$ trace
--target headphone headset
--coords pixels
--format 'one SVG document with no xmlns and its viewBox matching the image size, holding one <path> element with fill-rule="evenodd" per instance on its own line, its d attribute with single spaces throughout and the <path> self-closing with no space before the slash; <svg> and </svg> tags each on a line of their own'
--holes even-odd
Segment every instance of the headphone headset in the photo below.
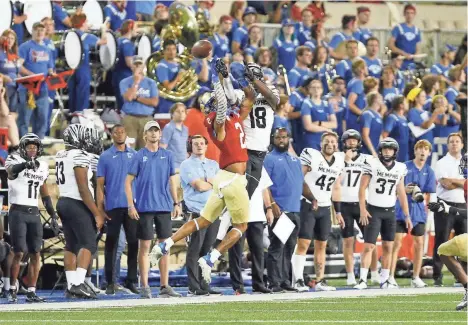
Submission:
<svg viewBox="0 0 468 325">
<path fill-rule="evenodd" d="M 201 135 L 192 135 L 194 136 L 189 136 L 187 142 L 187 153 L 191 154 L 192 152 L 192 140 L 194 139 L 203 138 L 205 141 L 206 146 L 208 143 L 208 141 L 206 137 Z"/>
</svg>

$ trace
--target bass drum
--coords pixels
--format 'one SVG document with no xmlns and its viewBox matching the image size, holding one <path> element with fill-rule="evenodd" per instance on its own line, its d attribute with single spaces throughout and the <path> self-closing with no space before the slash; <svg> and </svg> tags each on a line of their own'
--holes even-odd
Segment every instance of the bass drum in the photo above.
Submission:
<svg viewBox="0 0 468 325">
<path fill-rule="evenodd" d="M 78 33 L 72 30 L 62 31 L 56 32 L 52 38 L 55 46 L 58 50 L 58 55 L 56 63 L 56 67 L 64 70 L 73 69 L 77 69 L 81 63 L 83 59 L 84 55 L 82 42 L 80 37 Z"/>
<path fill-rule="evenodd" d="M 13 4 L 9 1 L 7 1 L 5 8 L 2 10 L 0 10 L 0 34 L 2 34 L 4 30 L 10 29 L 13 24 L 14 13 L 13 8 Z"/>
<path fill-rule="evenodd" d="M 50 0 L 23 0 L 23 14 L 27 15 L 27 19 L 24 21 L 24 25 L 31 36 L 34 23 L 39 22 L 45 17 L 52 17 L 53 13 L 52 4 Z"/>
<path fill-rule="evenodd" d="M 117 58 L 117 39 L 115 35 L 112 31 L 106 31 L 106 38 L 107 44 L 98 46 L 95 48 L 90 48 L 90 53 L 89 55 L 92 66 L 97 68 L 102 67 L 103 70 L 107 71 L 113 68 L 116 62 Z M 94 35 L 99 38 L 101 38 L 100 32 L 94 31 L 96 32 L 87 32 Z"/>
<path fill-rule="evenodd" d="M 86 15 L 88 21 L 89 27 L 92 30 L 99 30 L 104 22 L 104 13 L 103 9 L 97 0 L 87 0 L 83 6 L 82 10 Z"/>
<path fill-rule="evenodd" d="M 147 34 L 144 34 L 137 36 L 134 41 L 136 55 L 141 56 L 143 59 L 145 63 L 152 53 L 152 44 L 151 39 Z"/>
</svg>

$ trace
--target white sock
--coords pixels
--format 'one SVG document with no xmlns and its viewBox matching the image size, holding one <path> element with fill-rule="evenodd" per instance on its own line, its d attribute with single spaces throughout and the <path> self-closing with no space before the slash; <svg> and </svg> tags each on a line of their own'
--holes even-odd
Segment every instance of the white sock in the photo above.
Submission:
<svg viewBox="0 0 468 325">
<path fill-rule="evenodd" d="M 36 290 L 36 288 L 34 287 L 28 287 L 28 292 L 35 292 Z"/>
<path fill-rule="evenodd" d="M 367 282 L 368 270 L 369 272 L 368 268 L 360 268 L 360 280 L 361 280 L 367 283 Z"/>
<path fill-rule="evenodd" d="M 294 254 L 292 258 L 292 266 L 295 279 L 297 281 L 301 279 L 303 280 L 303 272 L 306 260 L 306 256 L 304 255 L 300 255 Z"/>
<path fill-rule="evenodd" d="M 75 284 L 76 271 L 75 270 L 73 271 L 65 271 L 67 282 L 67 287 L 69 291 L 71 287 L 71 286 Z"/>
<path fill-rule="evenodd" d="M 213 249 L 210 254 L 210 261 L 211 263 L 215 263 L 219 258 L 221 255 L 221 254 L 217 249 Z"/>
<path fill-rule="evenodd" d="M 355 276 L 353 272 L 348 272 L 347 275 L 347 280 L 350 281 L 355 280 Z"/>
<path fill-rule="evenodd" d="M 16 290 L 17 287 L 15 286 L 10 286 L 10 290 Z"/>
<path fill-rule="evenodd" d="M 90 284 L 92 284 L 91 277 L 85 277 L 85 283 Z"/>
<path fill-rule="evenodd" d="M 86 276 L 87 270 L 82 268 L 77 268 L 76 271 L 76 279 L 75 277 L 76 283 L 74 284 L 78 285 L 84 283 L 85 278 Z"/>
<path fill-rule="evenodd" d="M 380 283 L 385 283 L 389 278 L 389 274 L 390 270 L 388 269 L 383 269 L 381 270 L 380 279 Z"/>
<path fill-rule="evenodd" d="M 169 250 L 174 244 L 174 240 L 173 242 L 172 238 L 169 238 L 164 241 L 164 242 L 166 245 L 166 250 Z"/>
<path fill-rule="evenodd" d="M 10 288 L 10 278 L 6 277 L 2 277 L 3 285 L 3 287 L 4 291 L 8 291 Z"/>
<path fill-rule="evenodd" d="M 371 280 L 379 280 L 379 273 L 376 269 L 376 271 L 371 271 Z"/>
</svg>

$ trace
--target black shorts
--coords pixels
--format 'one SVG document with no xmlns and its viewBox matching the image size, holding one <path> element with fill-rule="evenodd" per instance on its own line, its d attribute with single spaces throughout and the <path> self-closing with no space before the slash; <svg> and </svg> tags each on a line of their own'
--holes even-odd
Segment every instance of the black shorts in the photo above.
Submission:
<svg viewBox="0 0 468 325">
<path fill-rule="evenodd" d="M 396 229 L 395 207 L 387 208 L 383 208 L 370 205 L 367 205 L 367 210 L 371 216 L 369 219 L 369 224 L 364 227 L 364 239 L 366 243 L 376 244 L 377 238 L 380 232 L 382 241 L 394 241 Z"/>
<path fill-rule="evenodd" d="M 423 236 L 425 232 L 425 224 L 423 223 L 419 223 L 415 225 L 414 224 L 411 233 L 412 236 Z M 396 224 L 396 232 L 399 233 L 407 233 L 408 231 L 405 221 L 398 220 Z"/>
<path fill-rule="evenodd" d="M 266 153 L 266 152 L 257 151 L 253 150 L 248 150 L 248 155 L 249 159 L 248 160 L 246 169 L 247 185 L 247 190 L 250 198 L 251 198 L 260 181 L 262 171 L 263 163 Z"/>
<path fill-rule="evenodd" d="M 359 203 L 357 202 L 354 203 L 342 202 L 341 205 L 342 216 L 345 222 L 345 226 L 342 230 L 342 234 L 343 238 L 347 238 L 354 237 L 355 235 L 354 225 L 354 221 L 356 221 L 362 233 L 363 231 L 363 226 L 359 222 L 360 216 L 360 212 Z"/>
<path fill-rule="evenodd" d="M 153 240 L 156 233 L 158 239 L 166 239 L 172 236 L 172 229 L 171 212 L 143 212 L 139 214 L 137 234 L 138 239 L 143 240 Z"/>
<path fill-rule="evenodd" d="M 311 240 L 313 239 L 321 241 L 327 241 L 331 230 L 331 211 L 330 207 L 319 207 L 315 212 L 312 208 L 312 205 L 305 200 L 301 200 L 300 223 L 300 228 L 298 237 L 301 239 L 306 239 Z"/>
<path fill-rule="evenodd" d="M 13 251 L 17 253 L 20 252 L 38 253 L 41 249 L 43 236 L 43 228 L 38 207 L 34 207 L 12 204 L 9 211 L 9 229 Z"/>
<path fill-rule="evenodd" d="M 62 222 L 63 230 L 65 238 L 65 250 L 74 253 L 76 256 L 81 249 L 88 249 L 93 255 L 97 249 L 97 228 L 95 218 L 83 201 L 78 200 L 66 197 L 60 197 L 56 206 L 58 214 Z"/>
</svg>

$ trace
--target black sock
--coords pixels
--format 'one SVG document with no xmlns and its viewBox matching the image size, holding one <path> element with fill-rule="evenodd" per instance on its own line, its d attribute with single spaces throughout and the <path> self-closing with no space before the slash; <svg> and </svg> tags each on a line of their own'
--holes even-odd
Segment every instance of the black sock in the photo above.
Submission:
<svg viewBox="0 0 468 325">
<path fill-rule="evenodd" d="M 467 288 L 467 283 L 463 284 L 463 286 L 466 290 Z"/>
</svg>

